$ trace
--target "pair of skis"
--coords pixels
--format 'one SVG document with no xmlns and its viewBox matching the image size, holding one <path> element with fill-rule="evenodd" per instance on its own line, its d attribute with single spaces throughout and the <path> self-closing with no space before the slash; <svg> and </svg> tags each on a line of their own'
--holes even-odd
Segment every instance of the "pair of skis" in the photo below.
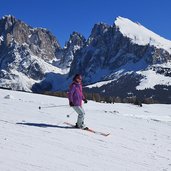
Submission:
<svg viewBox="0 0 171 171">
<path fill-rule="evenodd" d="M 94 129 L 87 128 L 85 129 L 80 129 L 83 130 L 88 131 L 95 134 L 101 135 L 106 137 L 110 135 L 110 133 L 105 133 L 98 131 L 92 130 Z M 74 127 L 75 127 L 75 125 L 71 123 L 67 122 L 65 122 L 63 123 L 69 126 Z"/>
</svg>

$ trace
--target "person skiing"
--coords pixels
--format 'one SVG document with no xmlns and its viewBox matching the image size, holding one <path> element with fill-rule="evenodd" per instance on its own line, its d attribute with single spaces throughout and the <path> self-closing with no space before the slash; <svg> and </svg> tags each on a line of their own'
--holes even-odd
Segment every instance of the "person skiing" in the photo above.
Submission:
<svg viewBox="0 0 171 171">
<path fill-rule="evenodd" d="M 87 103 L 87 99 L 84 96 L 82 90 L 82 76 L 80 74 L 76 74 L 73 78 L 73 81 L 69 88 L 68 97 L 69 101 L 69 105 L 75 110 L 78 115 L 77 121 L 75 127 L 78 128 L 86 129 L 87 128 L 84 123 L 84 120 L 85 112 L 82 106 L 82 101 L 83 99 L 84 103 Z"/>
</svg>

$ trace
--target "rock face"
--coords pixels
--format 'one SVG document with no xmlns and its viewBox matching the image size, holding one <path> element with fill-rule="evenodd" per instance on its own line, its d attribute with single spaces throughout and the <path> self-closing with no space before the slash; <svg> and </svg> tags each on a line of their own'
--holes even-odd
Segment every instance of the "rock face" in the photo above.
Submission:
<svg viewBox="0 0 171 171">
<path fill-rule="evenodd" d="M 45 72 L 44 65 L 50 63 L 60 57 L 56 55 L 61 49 L 60 45 L 54 36 L 50 32 L 45 29 L 39 28 L 33 28 L 18 20 L 12 16 L 4 16 L 0 21 L 0 34 L 1 38 L 0 45 L 0 66 L 1 70 L 0 74 L 1 82 L 1 87 L 6 87 L 19 90 L 30 90 L 31 85 L 34 81 L 41 80 L 44 76 Z M 24 78 L 26 79 L 29 85 L 25 87 L 23 84 Z"/>
<path fill-rule="evenodd" d="M 60 50 L 60 46 L 56 39 L 48 30 L 41 28 L 37 28 L 33 29 L 33 28 L 27 25 L 21 21 L 16 19 L 12 16 L 4 16 L 0 22 L 0 32 L 3 37 L 4 40 L 2 45 L 5 48 L 9 47 L 11 44 L 16 43 L 20 46 L 22 46 L 22 45 L 26 47 L 35 55 L 49 62 L 49 61 L 54 59 L 55 57 L 56 59 L 56 52 Z"/>
<path fill-rule="evenodd" d="M 69 40 L 66 44 L 62 51 L 58 52 L 61 53 L 58 55 L 62 57 L 61 58 L 58 62 L 57 61 L 55 65 L 64 69 L 68 69 L 69 72 L 71 65 L 71 64 L 77 51 L 78 51 L 85 45 L 86 39 L 80 34 L 76 32 L 73 32 L 70 36 Z"/>
<path fill-rule="evenodd" d="M 157 35 L 139 24 L 134 23 L 127 19 L 119 17 L 112 26 L 102 23 L 96 24 L 92 30 L 91 34 L 85 45 L 75 56 L 71 66 L 69 76 L 72 76 L 77 73 L 81 73 L 83 76 L 85 85 L 96 83 L 88 88 L 84 89 L 88 92 L 94 92 L 102 94 L 105 96 L 118 96 L 124 98 L 129 96 L 130 94 L 139 98 L 139 99 L 143 99 L 147 97 L 153 97 L 157 101 L 165 103 L 171 103 L 171 93 L 171 80 L 170 76 L 171 70 L 171 42 Z M 102 81 L 105 83 L 97 83 Z"/>
<path fill-rule="evenodd" d="M 109 26 L 105 24 L 101 23 L 95 25 L 89 38 L 84 47 L 76 54 L 73 62 L 71 66 L 70 75 L 74 75 L 76 73 L 80 73 L 84 75 L 86 79 L 86 83 L 91 83 L 96 82 L 102 80 L 106 77 L 106 72 L 109 74 L 114 72 L 120 68 L 125 69 L 125 65 L 131 63 L 135 66 L 139 67 L 139 69 L 143 69 L 147 68 L 147 66 L 161 63 L 165 63 L 171 60 L 171 56 L 169 52 L 163 49 L 154 46 L 149 44 L 143 45 L 136 44 L 132 42 L 130 38 L 123 35 L 115 24 L 113 26 Z M 104 70 L 104 72 L 99 74 L 99 70 Z M 170 45 L 171 47 L 171 42 Z"/>
<path fill-rule="evenodd" d="M 113 25 L 102 23 L 95 24 L 87 41 L 81 34 L 74 32 L 72 33 L 68 41 L 62 49 L 56 38 L 48 30 L 41 28 L 33 28 L 30 26 L 12 16 L 4 16 L 0 21 L 0 87 L 10 88 L 15 90 L 36 91 L 36 92 L 63 90 L 67 89 L 70 82 L 75 73 L 79 73 L 83 75 L 85 85 L 95 84 L 86 88 L 86 91 L 91 92 L 97 92 L 104 95 L 119 96 L 124 98 L 129 94 L 142 98 L 150 96 L 156 97 L 161 102 L 171 102 L 171 97 L 169 96 L 171 88 L 171 41 L 165 39 L 161 37 L 137 23 L 135 23 L 126 18 L 118 17 L 115 21 Z M 161 96 L 162 92 L 167 95 L 168 98 Z M 166 101 L 161 99 L 167 99 Z"/>
</svg>

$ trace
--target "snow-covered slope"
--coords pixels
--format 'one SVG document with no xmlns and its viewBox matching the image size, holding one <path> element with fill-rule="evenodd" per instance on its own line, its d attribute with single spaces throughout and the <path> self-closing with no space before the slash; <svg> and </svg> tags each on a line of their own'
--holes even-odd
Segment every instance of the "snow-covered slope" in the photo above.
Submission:
<svg viewBox="0 0 171 171">
<path fill-rule="evenodd" d="M 169 61 L 168 63 L 164 63 L 159 65 L 153 65 L 146 69 L 147 70 L 142 70 L 139 68 L 143 66 L 141 64 L 141 66 L 136 68 L 136 65 L 131 64 L 127 64 L 124 68 L 125 69 L 118 70 L 118 72 L 114 72 L 116 73 L 112 75 L 113 79 L 106 81 L 101 81 L 87 86 L 85 86 L 89 88 L 98 87 L 98 88 L 108 84 L 112 82 L 113 81 L 115 81 L 122 76 L 127 74 L 131 74 L 134 72 L 144 77 L 140 80 L 140 82 L 138 86 L 136 86 L 137 91 L 138 90 L 151 89 L 156 89 L 154 88 L 156 85 L 160 85 L 171 86 L 171 77 L 167 76 L 166 76 L 163 74 L 158 73 L 153 69 L 159 67 L 160 69 L 163 68 L 168 68 L 166 69 L 170 70 L 171 66 L 171 64 Z M 169 71 L 169 75 L 171 72 Z"/>
<path fill-rule="evenodd" d="M 20 54 L 24 53 L 24 51 L 22 52 L 21 53 L 20 48 L 17 44 L 13 52 L 13 62 L 9 64 L 8 65 L 9 58 L 5 58 L 1 60 L 0 59 L 0 63 L 2 60 L 1 67 L 3 68 L 1 71 L 0 87 L 12 88 L 14 90 L 20 90 L 31 91 L 33 85 L 43 80 L 44 74 L 51 73 L 64 75 L 67 71 L 60 68 L 54 66 L 35 55 L 28 49 L 27 50 L 27 54 L 25 58 Z"/>
<path fill-rule="evenodd" d="M 86 113 L 86 125 L 97 130 L 105 132 L 110 132 L 110 136 L 105 137 L 81 130 L 67 128 L 63 123 L 65 121 L 75 123 L 77 117 L 73 110 L 69 107 L 67 99 L 26 93 L 9 91 L 0 89 L 0 170 L 5 171 L 21 171 L 25 170 L 34 171 L 38 171 L 74 170 L 107 170 L 111 171 L 115 170 L 120 171 L 167 171 L 171 170 L 171 105 L 144 105 L 140 108 L 129 104 L 107 104 L 97 103 L 90 101 L 84 106 Z M 60 105 L 67 105 L 60 107 Z M 41 109 L 38 108 L 41 105 Z"/>
<path fill-rule="evenodd" d="M 140 45 L 148 45 L 154 46 L 158 48 L 164 49 L 170 53 L 171 55 L 171 41 L 164 38 L 149 30 L 143 26 L 139 23 L 135 23 L 130 20 L 126 18 L 120 17 L 118 17 L 115 22 L 115 24 L 119 29 L 123 35 L 129 37 L 132 41 L 132 42 L 137 44 Z"/>
</svg>

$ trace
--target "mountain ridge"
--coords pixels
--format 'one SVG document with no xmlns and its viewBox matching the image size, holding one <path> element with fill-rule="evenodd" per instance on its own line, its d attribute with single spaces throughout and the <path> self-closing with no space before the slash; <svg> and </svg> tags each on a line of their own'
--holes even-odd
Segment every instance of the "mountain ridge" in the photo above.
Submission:
<svg viewBox="0 0 171 171">
<path fill-rule="evenodd" d="M 171 69 L 170 65 L 171 57 L 171 41 L 162 38 L 156 34 L 139 24 L 135 23 L 128 19 L 119 16 L 115 21 L 113 25 L 109 25 L 102 22 L 95 24 L 87 40 L 86 40 L 84 36 L 77 32 L 72 33 L 68 41 L 62 49 L 56 38 L 51 32 L 46 29 L 38 28 L 33 28 L 30 26 L 12 16 L 5 16 L 0 21 L 0 86 L 17 90 L 21 90 L 37 92 L 66 90 L 74 74 L 79 73 L 84 76 L 83 85 L 89 85 L 103 81 L 112 81 L 103 88 L 103 90 L 96 88 L 96 92 L 105 95 L 110 95 L 115 96 L 110 87 L 128 86 L 125 91 L 124 89 L 119 93 L 127 95 L 128 91 L 132 91 L 134 96 L 138 96 L 139 98 L 143 98 L 146 96 L 151 96 L 151 94 L 138 95 L 138 91 L 142 91 L 147 88 L 154 90 L 156 86 L 165 86 L 162 91 L 170 92 L 171 83 L 170 78 Z M 149 73 L 153 73 L 159 82 L 152 80 L 155 84 L 150 87 L 147 82 Z M 129 83 L 130 79 L 135 83 L 133 88 Z M 138 89 L 137 87 L 146 83 L 148 85 Z M 167 101 L 171 103 L 171 98 L 168 94 Z M 158 96 L 154 92 L 153 97 Z M 161 79 L 168 80 L 168 82 Z"/>
</svg>

